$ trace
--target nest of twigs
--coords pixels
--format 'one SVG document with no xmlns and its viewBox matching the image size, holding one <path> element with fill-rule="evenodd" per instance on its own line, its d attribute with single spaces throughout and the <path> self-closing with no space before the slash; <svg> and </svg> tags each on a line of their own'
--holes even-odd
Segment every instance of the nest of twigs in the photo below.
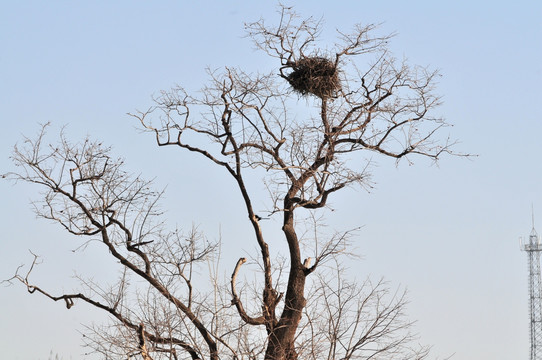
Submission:
<svg viewBox="0 0 542 360">
<path fill-rule="evenodd" d="M 335 63 L 323 57 L 313 56 L 315 57 L 303 57 L 290 66 L 292 70 L 285 78 L 295 91 L 304 96 L 311 94 L 321 98 L 325 98 L 333 96 L 340 90 L 341 86 L 338 74 L 338 70 Z"/>
</svg>

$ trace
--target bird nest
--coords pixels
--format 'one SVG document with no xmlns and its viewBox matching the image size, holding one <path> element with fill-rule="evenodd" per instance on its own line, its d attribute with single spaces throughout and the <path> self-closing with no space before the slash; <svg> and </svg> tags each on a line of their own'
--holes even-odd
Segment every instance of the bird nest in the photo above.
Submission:
<svg viewBox="0 0 542 360">
<path fill-rule="evenodd" d="M 285 78 L 295 91 L 304 96 L 311 94 L 321 98 L 325 98 L 333 96 L 341 89 L 341 86 L 338 74 L 338 70 L 335 63 L 323 57 L 318 57 L 304 57 L 297 61 L 291 66 L 292 70 Z"/>
</svg>

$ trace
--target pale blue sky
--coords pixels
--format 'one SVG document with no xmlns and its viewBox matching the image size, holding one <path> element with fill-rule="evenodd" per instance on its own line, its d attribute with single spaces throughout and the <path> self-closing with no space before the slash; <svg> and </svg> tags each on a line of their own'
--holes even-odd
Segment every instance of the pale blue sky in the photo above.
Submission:
<svg viewBox="0 0 542 360">
<path fill-rule="evenodd" d="M 528 358 L 527 256 L 519 251 L 517 238 L 530 234 L 532 202 L 535 207 L 535 220 L 542 231 L 542 167 L 540 163 L 542 124 L 542 3 L 538 1 L 299 1 L 295 8 L 304 15 L 324 16 L 329 36 L 335 28 L 347 30 L 356 23 L 382 23 L 381 33 L 398 32 L 391 45 L 397 56 L 405 56 L 413 63 L 439 68 L 442 74 L 438 89 L 445 103 L 438 111 L 453 125 L 448 133 L 461 141 L 458 150 L 480 155 L 471 160 L 445 156 L 437 167 L 422 159 L 410 166 L 376 158 L 377 165 L 374 170 L 375 190 L 349 189 L 331 200 L 336 211 L 328 218 L 337 229 L 363 226 L 356 241 L 363 260 L 351 266 L 352 275 L 386 277 L 393 286 L 407 286 L 410 294 L 409 316 L 417 322 L 422 342 L 433 345 L 433 354 L 443 357 L 455 353 L 454 360 L 499 360 Z M 244 36 L 242 22 L 274 17 L 275 3 L 250 1 L 87 1 L 4 1 L 0 8 L 0 173 L 13 169 L 8 158 L 13 144 L 24 134 L 34 134 L 40 122 L 52 121 L 56 128 L 68 123 L 68 133 L 77 139 L 87 134 L 114 145 L 115 153 L 125 157 L 130 169 L 149 178 L 155 177 L 159 188 L 168 185 L 165 201 L 171 220 L 187 227 L 194 222 L 216 239 L 220 227 L 224 239 L 242 236 L 247 225 L 246 216 L 235 211 L 224 212 L 222 205 L 231 200 L 233 209 L 241 208 L 233 185 L 220 172 L 176 151 L 155 148 L 152 138 L 136 132 L 135 124 L 125 113 L 150 106 L 150 95 L 179 83 L 196 90 L 205 82 L 205 67 L 238 66 L 254 71 L 267 71 L 277 64 L 256 51 Z M 107 278 L 109 268 L 98 249 L 82 257 L 71 252 L 77 242 L 49 223 L 34 218 L 28 203 L 37 193 L 31 187 L 0 182 L 0 223 L 3 230 L 0 239 L 0 278 L 9 278 L 17 265 L 30 261 L 29 248 L 46 258 L 34 279 L 60 291 L 74 289 L 73 269 Z M 102 315 L 81 305 L 67 311 L 64 306 L 27 293 L 21 286 L 0 288 L 0 348 L 5 359 L 46 359 L 51 349 L 68 359 L 80 359 L 78 328 Z M 201 194 L 220 199 L 218 206 L 208 206 L 197 199 Z M 240 254 L 226 252 L 225 272 Z"/>
</svg>

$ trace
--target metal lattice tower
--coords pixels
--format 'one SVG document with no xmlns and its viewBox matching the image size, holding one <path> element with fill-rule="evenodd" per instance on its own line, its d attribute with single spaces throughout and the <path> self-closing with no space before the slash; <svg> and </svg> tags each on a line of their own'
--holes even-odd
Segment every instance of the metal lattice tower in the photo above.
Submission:
<svg viewBox="0 0 542 360">
<path fill-rule="evenodd" d="M 534 228 L 534 220 L 533 222 L 533 228 L 529 236 L 529 241 L 521 245 L 522 250 L 526 251 L 528 255 L 529 275 L 529 293 L 530 315 L 530 360 L 542 360 L 542 289 L 540 263 L 540 254 L 542 250 L 542 245 L 540 241 L 540 238 Z"/>
</svg>

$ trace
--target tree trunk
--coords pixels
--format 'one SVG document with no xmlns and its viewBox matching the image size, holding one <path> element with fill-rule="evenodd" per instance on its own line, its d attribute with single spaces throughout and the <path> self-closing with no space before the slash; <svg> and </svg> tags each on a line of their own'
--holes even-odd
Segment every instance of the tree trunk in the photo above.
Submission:
<svg viewBox="0 0 542 360">
<path fill-rule="evenodd" d="M 285 299 L 285 305 L 279 321 L 273 331 L 269 336 L 269 343 L 266 351 L 265 360 L 297 360 L 297 354 L 294 342 L 297 329 L 302 316 L 302 312 L 306 302 L 304 296 L 304 292 L 306 276 L 305 269 L 301 261 L 300 251 L 298 238 L 293 226 L 293 211 L 285 211 L 285 215 L 283 229 L 289 247 L 290 257 L 290 270 L 287 289 Z"/>
</svg>

